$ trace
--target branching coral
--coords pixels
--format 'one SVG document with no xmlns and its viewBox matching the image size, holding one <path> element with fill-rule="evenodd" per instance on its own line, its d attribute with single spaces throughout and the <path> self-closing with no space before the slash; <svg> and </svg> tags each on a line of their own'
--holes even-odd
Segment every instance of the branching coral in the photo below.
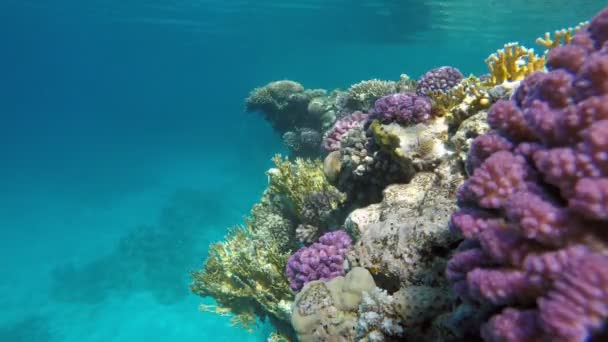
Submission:
<svg viewBox="0 0 608 342">
<path fill-rule="evenodd" d="M 210 246 L 209 254 L 202 271 L 192 272 L 192 279 L 191 290 L 199 296 L 212 296 L 219 303 L 217 307 L 201 307 L 207 311 L 211 309 L 220 314 L 233 313 L 235 317 L 234 322 L 241 324 L 250 329 L 255 322 L 255 317 L 275 319 L 281 321 L 289 321 L 291 303 L 293 295 L 283 274 L 283 267 L 287 260 L 287 254 L 282 253 L 273 241 L 256 239 L 247 227 L 238 227 L 231 230 L 224 241 Z"/>
<path fill-rule="evenodd" d="M 452 215 L 451 227 L 466 239 L 447 265 L 447 276 L 454 284 L 454 288 L 464 299 L 494 306 L 498 311 L 481 329 L 482 336 L 488 341 L 584 341 L 604 332 L 608 318 L 608 240 L 605 233 L 608 226 L 608 58 L 604 50 L 608 41 L 608 9 L 605 9 L 574 36 L 570 44 L 552 49 L 548 56 L 549 73 L 534 73 L 525 79 L 511 101 L 498 101 L 488 113 L 488 123 L 496 131 L 478 138 L 471 151 L 474 155 L 469 166 L 474 172 L 458 191 L 460 210 Z"/>
<path fill-rule="evenodd" d="M 548 50 L 562 45 L 571 43 L 575 33 L 589 23 L 587 22 L 582 22 L 576 26 L 554 31 L 553 34 L 546 32 L 543 37 L 536 38 L 536 43 L 544 47 Z"/>
<path fill-rule="evenodd" d="M 337 190 L 333 186 L 328 183 L 323 172 L 323 166 L 321 162 L 317 160 L 314 161 L 297 158 L 294 162 L 290 162 L 288 158 L 284 159 L 279 155 L 277 155 L 272 159 L 276 167 L 268 171 L 269 180 L 268 195 L 273 203 L 281 206 L 284 213 L 299 222 L 302 222 L 304 210 L 305 199 L 313 194 L 323 192 L 334 192 Z M 328 196 L 333 199 L 330 205 L 333 208 L 337 208 L 340 202 L 340 196 Z"/>
<path fill-rule="evenodd" d="M 490 76 L 487 82 L 492 86 L 500 84 L 505 82 L 509 82 L 521 80 L 531 73 L 544 69 L 546 59 L 535 54 L 533 49 L 528 49 L 517 43 L 509 43 L 504 45 L 504 48 L 491 55 L 485 60 L 490 72 Z"/>
<path fill-rule="evenodd" d="M 462 80 L 459 84 L 446 91 L 433 91 L 427 94 L 433 102 L 432 111 L 433 116 L 445 116 L 451 124 L 457 125 L 458 124 L 472 114 L 488 107 L 492 101 L 491 88 L 485 85 L 476 77 L 471 76 Z"/>
</svg>

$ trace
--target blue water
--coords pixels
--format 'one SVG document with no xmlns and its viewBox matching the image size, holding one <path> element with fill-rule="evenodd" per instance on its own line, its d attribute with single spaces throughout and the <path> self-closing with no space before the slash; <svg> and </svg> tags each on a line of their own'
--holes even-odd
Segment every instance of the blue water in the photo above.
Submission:
<svg viewBox="0 0 608 342">
<path fill-rule="evenodd" d="M 518 40 L 529 46 L 545 31 L 573 25 L 592 16 L 606 2 L 586 0 L 508 1 L 405 1 L 305 0 L 293 1 L 141 0 L 135 1 L 89 0 L 28 1 L 5 0 L 0 3 L 0 225 L 0 341 L 262 341 L 268 332 L 263 327 L 253 334 L 230 326 L 229 318 L 198 312 L 198 304 L 211 302 L 188 293 L 188 271 L 201 266 L 209 244 L 222 238 L 227 228 L 240 222 L 266 186 L 265 172 L 274 153 L 284 151 L 279 138 L 258 115 L 243 113 L 243 100 L 250 89 L 276 79 L 291 78 L 310 88 L 344 88 L 365 78 L 397 79 L 402 72 L 417 77 L 432 67 L 451 64 L 468 73 L 484 74 L 486 56 L 507 42 Z"/>
</svg>

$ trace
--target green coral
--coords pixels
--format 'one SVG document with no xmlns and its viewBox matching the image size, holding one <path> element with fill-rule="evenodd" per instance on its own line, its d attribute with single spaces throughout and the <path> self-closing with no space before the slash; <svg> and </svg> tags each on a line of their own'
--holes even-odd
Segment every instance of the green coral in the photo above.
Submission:
<svg viewBox="0 0 608 342">
<path fill-rule="evenodd" d="M 314 193 L 335 191 L 335 189 L 326 179 L 323 170 L 323 165 L 321 161 L 317 160 L 310 160 L 298 158 L 293 162 L 287 158 L 283 159 L 281 155 L 277 155 L 272 159 L 276 167 L 268 171 L 269 181 L 268 194 L 271 201 L 281 207 L 285 215 L 291 217 L 298 222 L 302 222 L 305 199 Z M 337 208 L 339 203 L 335 203 L 334 208 Z"/>
<path fill-rule="evenodd" d="M 272 240 L 257 239 L 251 230 L 247 227 L 237 227 L 232 229 L 223 241 L 210 246 L 208 257 L 202 270 L 192 273 L 192 279 L 191 290 L 196 294 L 204 297 L 209 296 L 215 298 L 218 306 L 201 306 L 202 311 L 210 311 L 224 315 L 230 313 L 234 314 L 233 323 L 251 330 L 255 322 L 255 317 L 266 318 L 277 321 L 289 322 L 292 301 L 294 297 L 283 272 L 289 253 L 281 252 L 277 244 Z"/>
</svg>

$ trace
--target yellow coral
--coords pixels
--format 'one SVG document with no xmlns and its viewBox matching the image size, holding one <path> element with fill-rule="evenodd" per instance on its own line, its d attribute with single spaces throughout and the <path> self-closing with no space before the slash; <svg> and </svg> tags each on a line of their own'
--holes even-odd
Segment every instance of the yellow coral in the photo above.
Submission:
<svg viewBox="0 0 608 342">
<path fill-rule="evenodd" d="M 536 39 L 536 43 L 544 47 L 549 50 L 558 46 L 571 43 L 573 36 L 577 32 L 583 27 L 589 23 L 587 22 L 583 22 L 578 25 L 574 27 L 571 27 L 559 30 L 553 32 L 552 36 L 550 32 L 545 32 L 544 37 L 540 37 Z"/>
<path fill-rule="evenodd" d="M 369 127 L 370 131 L 373 135 L 374 141 L 380 148 L 380 149 L 385 151 L 392 155 L 400 158 L 404 157 L 403 152 L 400 146 L 400 140 L 399 136 L 392 132 L 389 132 L 385 129 L 382 126 L 378 120 L 374 120 Z"/>
<path fill-rule="evenodd" d="M 445 92 L 441 91 L 430 92 L 429 96 L 433 102 L 433 116 L 445 116 L 449 122 L 456 122 L 455 118 L 459 117 L 458 110 L 465 112 L 469 112 L 471 108 L 474 111 L 489 107 L 491 103 L 490 97 L 488 93 L 488 85 L 484 84 L 476 76 L 470 76 L 461 81 L 458 85 Z"/>
<path fill-rule="evenodd" d="M 286 210 L 300 220 L 305 198 L 317 192 L 330 191 L 337 191 L 333 187 L 327 180 L 324 174 L 322 161 L 318 160 L 306 160 L 298 157 L 293 163 L 287 158 L 283 159 L 281 155 L 277 155 L 272 159 L 277 168 L 272 169 L 268 172 L 269 180 L 268 192 L 274 202 L 278 203 L 284 206 Z M 339 203 L 335 203 L 336 208 Z"/>
<path fill-rule="evenodd" d="M 225 315 L 229 312 L 233 313 L 232 323 L 241 325 L 248 329 L 252 329 L 256 315 L 262 318 L 269 316 L 280 321 L 288 322 L 290 315 L 290 304 L 293 299 L 293 294 L 283 273 L 284 268 L 289 254 L 280 252 L 277 246 L 271 241 L 255 239 L 248 227 L 236 227 L 231 230 L 224 241 L 210 246 L 208 257 L 202 271 L 192 272 L 193 283 L 191 285 L 191 291 L 201 296 L 210 296 L 216 299 L 218 307 L 204 306 L 200 309 Z"/>
<path fill-rule="evenodd" d="M 489 85 L 497 85 L 506 82 L 522 80 L 528 75 L 536 71 L 544 69 L 545 63 L 545 57 L 540 57 L 534 53 L 534 49 L 528 49 L 517 43 L 509 43 L 504 45 L 504 48 L 499 50 L 495 53 L 490 55 L 485 61 L 488 66 L 490 73 Z"/>
</svg>

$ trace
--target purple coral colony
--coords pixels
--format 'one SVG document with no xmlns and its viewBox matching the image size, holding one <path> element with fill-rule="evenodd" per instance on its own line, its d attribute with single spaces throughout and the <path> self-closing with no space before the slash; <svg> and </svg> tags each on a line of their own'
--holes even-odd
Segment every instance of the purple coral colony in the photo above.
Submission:
<svg viewBox="0 0 608 342">
<path fill-rule="evenodd" d="M 199 295 L 215 297 L 220 312 L 231 311 L 243 326 L 267 317 L 277 330 L 270 338 L 297 341 L 548 341 L 608 341 L 608 7 L 590 21 L 536 41 L 548 49 L 540 56 L 514 42 L 487 58 L 490 74 L 484 78 L 466 77 L 456 68 L 445 66 L 430 70 L 417 81 L 403 75 L 399 81 L 364 80 L 344 91 L 309 90 L 294 81 L 277 81 L 252 91 L 247 101 L 247 110 L 261 112 L 284 138 L 292 159 L 275 158 L 276 167 L 268 171 L 270 185 L 244 226 L 213 247 L 202 271 L 193 273 L 192 290 Z"/>
</svg>

